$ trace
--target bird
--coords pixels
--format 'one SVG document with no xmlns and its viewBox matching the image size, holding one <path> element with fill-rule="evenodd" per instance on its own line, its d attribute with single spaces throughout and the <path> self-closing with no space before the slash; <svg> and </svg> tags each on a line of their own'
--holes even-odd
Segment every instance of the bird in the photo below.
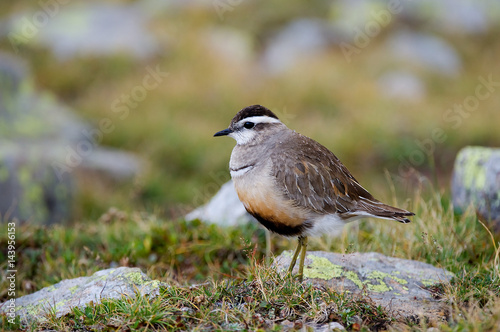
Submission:
<svg viewBox="0 0 500 332">
<path fill-rule="evenodd" d="M 302 281 L 308 238 L 335 233 L 342 229 L 345 224 L 366 217 L 394 220 L 403 223 L 409 223 L 414 213 L 385 204 L 375 198 L 364 188 L 358 182 L 335 154 L 316 141 L 289 128 L 269 109 L 260 105 L 253 105 L 241 109 L 232 119 L 228 128 L 215 133 L 213 137 L 228 136 L 236 140 L 236 145 L 232 151 L 229 164 L 230 173 L 237 195 L 247 211 L 269 231 L 288 237 L 298 236 L 298 244 L 287 272 L 291 275 L 299 255 L 300 259 L 297 277 Z"/>
</svg>

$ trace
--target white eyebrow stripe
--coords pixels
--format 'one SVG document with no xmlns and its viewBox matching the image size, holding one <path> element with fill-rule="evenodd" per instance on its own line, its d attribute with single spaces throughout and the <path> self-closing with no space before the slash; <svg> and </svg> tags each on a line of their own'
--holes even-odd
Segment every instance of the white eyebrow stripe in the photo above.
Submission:
<svg viewBox="0 0 500 332">
<path fill-rule="evenodd" d="M 241 120 L 237 123 L 238 125 L 247 122 L 252 122 L 256 124 L 259 123 L 280 123 L 282 122 L 278 119 L 273 118 L 268 116 L 251 116 L 253 117 L 248 117 Z"/>
</svg>

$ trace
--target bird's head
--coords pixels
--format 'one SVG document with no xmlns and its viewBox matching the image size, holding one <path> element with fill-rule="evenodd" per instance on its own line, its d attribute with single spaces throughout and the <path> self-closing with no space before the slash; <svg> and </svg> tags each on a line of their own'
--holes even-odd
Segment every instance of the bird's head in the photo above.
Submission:
<svg viewBox="0 0 500 332">
<path fill-rule="evenodd" d="M 218 132 L 213 136 L 228 136 L 234 138 L 238 145 L 245 145 L 254 143 L 283 128 L 284 125 L 272 111 L 260 105 L 253 105 L 242 109 L 234 116 L 228 128 Z"/>
</svg>

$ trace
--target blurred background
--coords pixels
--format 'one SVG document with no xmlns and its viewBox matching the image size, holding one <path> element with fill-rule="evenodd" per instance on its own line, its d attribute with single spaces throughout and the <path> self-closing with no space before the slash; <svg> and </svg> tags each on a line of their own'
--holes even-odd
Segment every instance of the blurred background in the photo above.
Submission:
<svg viewBox="0 0 500 332">
<path fill-rule="evenodd" d="M 500 2 L 493 0 L 428 0 L 286 1 L 199 0 L 137 1 L 20 0 L 1 4 L 0 15 L 0 208 L 3 217 L 15 216 L 36 223 L 48 223 L 96 220 L 112 207 L 127 211 L 146 211 L 164 218 L 177 218 L 208 200 L 230 176 L 227 168 L 234 141 L 211 138 L 216 131 L 226 128 L 236 112 L 247 105 L 261 104 L 273 110 L 285 124 L 330 148 L 375 197 L 388 200 L 394 197 L 389 184 L 393 182 L 401 201 L 411 196 L 416 184 L 428 181 L 446 193 L 456 151 L 467 145 L 500 146 Z"/>
</svg>

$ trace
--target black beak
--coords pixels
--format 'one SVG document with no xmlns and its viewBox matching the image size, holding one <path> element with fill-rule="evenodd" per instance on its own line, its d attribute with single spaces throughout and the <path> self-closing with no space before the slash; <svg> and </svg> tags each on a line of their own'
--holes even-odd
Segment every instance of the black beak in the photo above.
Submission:
<svg viewBox="0 0 500 332">
<path fill-rule="evenodd" d="M 214 137 L 221 136 L 226 136 L 232 133 L 234 131 L 228 128 L 226 129 L 225 129 L 214 134 Z"/>
</svg>

